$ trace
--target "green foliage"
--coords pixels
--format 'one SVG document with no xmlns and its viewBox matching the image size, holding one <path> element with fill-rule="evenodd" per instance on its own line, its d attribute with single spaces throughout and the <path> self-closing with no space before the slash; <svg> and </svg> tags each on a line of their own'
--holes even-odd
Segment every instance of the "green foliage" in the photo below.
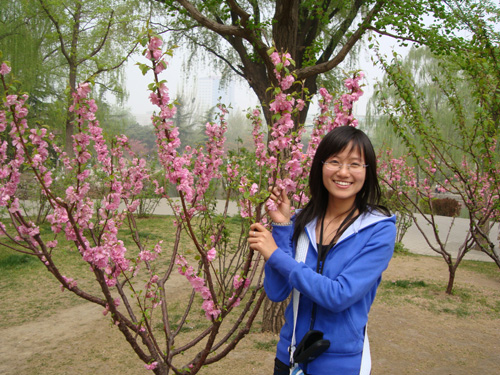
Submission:
<svg viewBox="0 0 500 375">
<path fill-rule="evenodd" d="M 40 266 L 39 260 L 33 256 L 25 254 L 10 254 L 6 256 L 1 258 L 0 259 L 0 269 L 18 269 L 22 268 L 27 269 L 36 266 Z"/>
<path fill-rule="evenodd" d="M 405 255 L 409 255 L 409 250 L 405 247 L 403 243 L 398 241 L 398 242 L 395 243 L 394 252 L 396 254 Z"/>
<path fill-rule="evenodd" d="M 428 51 L 420 52 L 413 51 L 403 60 L 395 53 L 392 61 L 378 53 L 380 63 L 386 74 L 385 79 L 377 93 L 376 103 L 381 110 L 382 118 L 394 132 L 395 140 L 404 146 L 397 151 L 404 155 L 402 159 L 408 168 L 414 167 L 415 180 L 402 182 L 402 178 L 395 176 L 400 186 L 393 185 L 394 190 L 411 207 L 423 214 L 459 216 L 459 203 L 453 200 L 431 200 L 436 185 L 440 185 L 440 190 L 454 195 L 463 204 L 468 217 L 467 237 L 454 261 L 452 255 L 444 245 L 445 241 L 433 218 L 423 218 L 432 227 L 438 244 L 433 250 L 440 254 L 448 265 L 449 275 L 447 292 L 452 293 L 456 270 L 465 254 L 475 246 L 490 256 L 500 268 L 500 259 L 491 241 L 487 241 L 490 221 L 498 221 L 500 217 L 500 202 L 497 198 L 500 194 L 500 154 L 499 150 L 500 130 L 500 64 L 498 46 L 500 35 L 496 26 L 500 15 L 500 8 L 492 2 L 466 1 L 438 4 L 432 0 L 428 5 L 418 2 L 410 5 L 417 8 L 423 6 L 442 17 L 444 30 L 425 34 L 422 28 L 414 31 L 418 41 L 428 47 Z M 396 29 L 402 29 L 407 26 L 403 23 L 395 25 Z M 456 314 L 463 313 L 457 308 Z"/>
<path fill-rule="evenodd" d="M 139 14 L 140 4 L 138 0 L 110 1 L 97 0 L 68 2 L 60 0 L 26 0 L 16 1 L 0 0 L 0 7 L 2 11 L 0 26 L 0 47 L 5 59 L 10 61 L 12 66 L 12 75 L 22 82 L 18 88 L 29 93 L 30 121 L 48 126 L 56 135 L 60 144 L 64 144 L 65 138 L 69 88 L 75 89 L 77 83 L 85 81 L 97 82 L 96 96 L 99 107 L 100 121 L 109 117 L 105 97 L 108 92 L 115 96 L 119 101 L 125 98 L 124 84 L 122 70 L 124 61 L 133 50 L 141 16 Z"/>
<path fill-rule="evenodd" d="M 277 349 L 276 348 L 278 342 L 276 339 L 272 339 L 268 341 L 258 341 L 254 343 L 254 347 L 259 350 L 263 350 L 273 352 Z"/>
<path fill-rule="evenodd" d="M 439 282 L 416 279 L 383 280 L 378 291 L 377 296 L 380 300 L 392 305 L 407 304 L 411 304 L 419 307 L 436 314 L 444 314 L 453 316 L 459 318 L 466 318 L 472 316 L 498 317 L 499 305 L 495 299 L 488 298 L 479 287 L 457 287 L 452 295 L 443 294 L 443 285 Z"/>
</svg>

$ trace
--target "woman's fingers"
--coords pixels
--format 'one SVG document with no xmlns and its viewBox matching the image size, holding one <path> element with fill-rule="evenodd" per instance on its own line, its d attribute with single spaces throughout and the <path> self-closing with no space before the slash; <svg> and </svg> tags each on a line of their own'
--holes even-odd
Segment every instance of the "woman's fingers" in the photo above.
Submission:
<svg viewBox="0 0 500 375">
<path fill-rule="evenodd" d="M 278 248 L 271 234 L 262 224 L 258 223 L 254 223 L 250 226 L 250 230 L 248 239 L 249 247 L 253 250 L 257 251 L 263 255 L 266 260 L 270 257 L 273 252 Z"/>
</svg>

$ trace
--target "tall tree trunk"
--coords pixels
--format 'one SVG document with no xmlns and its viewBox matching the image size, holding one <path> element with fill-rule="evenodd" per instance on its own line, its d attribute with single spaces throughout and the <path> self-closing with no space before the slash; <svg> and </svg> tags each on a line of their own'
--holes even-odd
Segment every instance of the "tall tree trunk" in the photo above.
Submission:
<svg viewBox="0 0 500 375">
<path fill-rule="evenodd" d="M 262 332 L 270 332 L 278 334 L 285 321 L 284 314 L 287 306 L 290 300 L 290 297 L 285 300 L 285 301 L 277 303 L 273 302 L 266 297 L 263 308 Z"/>
</svg>

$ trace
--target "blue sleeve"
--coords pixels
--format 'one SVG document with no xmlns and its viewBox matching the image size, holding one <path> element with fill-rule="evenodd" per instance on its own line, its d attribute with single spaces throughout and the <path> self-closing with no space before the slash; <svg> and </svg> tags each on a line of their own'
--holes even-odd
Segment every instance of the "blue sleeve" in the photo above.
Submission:
<svg viewBox="0 0 500 375">
<path fill-rule="evenodd" d="M 275 302 L 280 302 L 286 299 L 290 293 L 292 289 L 287 277 L 282 274 L 278 269 L 274 267 L 272 258 L 278 253 L 283 254 L 284 257 L 297 263 L 294 258 L 294 254 L 292 241 L 293 229 L 293 224 L 288 226 L 273 226 L 272 235 L 278 247 L 265 264 L 265 271 L 264 288 L 269 299 Z"/>
<path fill-rule="evenodd" d="M 375 225 L 367 242 L 363 249 L 354 256 L 334 280 L 318 273 L 303 263 L 298 263 L 293 259 L 294 264 L 290 260 L 290 256 L 281 251 L 275 251 L 268 261 L 273 269 L 277 271 L 282 277 L 287 278 L 291 286 L 296 289 L 319 305 L 334 312 L 343 311 L 363 298 L 377 283 L 382 273 L 387 267 L 392 256 L 393 252 L 396 234 L 396 228 L 393 222 L 385 221 Z"/>
</svg>

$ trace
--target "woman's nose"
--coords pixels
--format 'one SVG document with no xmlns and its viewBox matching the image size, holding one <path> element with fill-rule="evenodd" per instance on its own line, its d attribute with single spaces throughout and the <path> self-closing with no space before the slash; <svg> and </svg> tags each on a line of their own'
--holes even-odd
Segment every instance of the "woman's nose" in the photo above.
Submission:
<svg viewBox="0 0 500 375">
<path fill-rule="evenodd" d="M 340 168 L 338 169 L 337 174 L 346 175 L 350 173 L 350 171 L 347 164 L 341 164 Z"/>
</svg>

